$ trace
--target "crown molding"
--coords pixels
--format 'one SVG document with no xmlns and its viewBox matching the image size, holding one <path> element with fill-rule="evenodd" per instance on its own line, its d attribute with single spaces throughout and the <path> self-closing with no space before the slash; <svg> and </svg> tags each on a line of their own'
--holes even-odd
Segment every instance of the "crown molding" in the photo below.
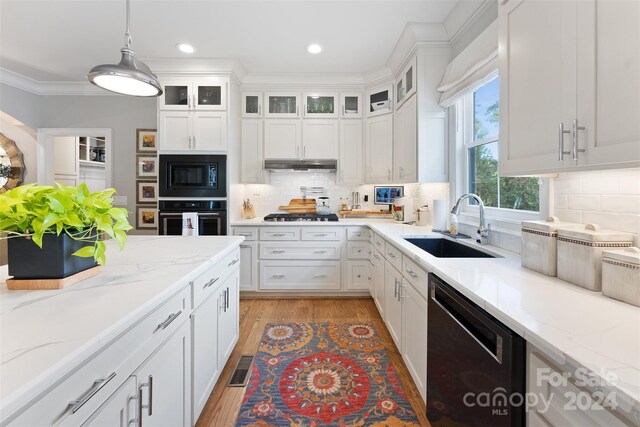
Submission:
<svg viewBox="0 0 640 427">
<path fill-rule="evenodd" d="M 0 68 L 0 82 L 37 95 L 79 95 L 102 96 L 120 96 L 118 95 L 101 89 L 91 84 L 87 81 L 75 82 L 46 82 L 38 81 L 4 68 Z"/>
<path fill-rule="evenodd" d="M 443 24 L 448 35 L 450 45 L 451 44 L 455 44 L 466 31 L 489 9 L 497 5 L 497 0 L 479 0 L 476 2 L 470 2 L 460 1 L 454 8 L 444 21 Z"/>
</svg>

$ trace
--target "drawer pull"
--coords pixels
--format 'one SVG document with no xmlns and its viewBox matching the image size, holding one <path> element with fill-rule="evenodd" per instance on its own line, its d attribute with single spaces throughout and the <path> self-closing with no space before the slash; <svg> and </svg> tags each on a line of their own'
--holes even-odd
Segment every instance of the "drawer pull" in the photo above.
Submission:
<svg viewBox="0 0 640 427">
<path fill-rule="evenodd" d="M 249 247 L 251 246 L 242 244 L 241 243 L 240 248 L 251 248 Z"/>
<path fill-rule="evenodd" d="M 392 258 L 394 259 L 398 257 L 394 254 L 390 252 L 387 254 Z"/>
<path fill-rule="evenodd" d="M 357 254 L 358 253 L 361 253 L 363 251 L 360 249 L 356 249 Z"/>
<path fill-rule="evenodd" d="M 234 265 L 239 262 L 239 259 L 237 258 L 233 260 L 228 264 L 228 267 L 232 266 L 233 265 Z"/>
<path fill-rule="evenodd" d="M 375 242 L 377 246 L 381 246 L 383 244 L 381 242 L 377 241 Z"/>
<path fill-rule="evenodd" d="M 417 279 L 418 277 L 418 275 L 414 272 L 412 271 L 408 271 L 409 275 L 414 279 Z"/>
<path fill-rule="evenodd" d="M 327 233 L 317 233 L 313 235 L 319 237 L 324 237 L 328 235 Z"/>
<path fill-rule="evenodd" d="M 206 283 L 203 287 L 203 289 L 205 289 L 211 286 L 219 280 L 219 277 L 215 277 L 217 278 L 212 279 Z"/>
<path fill-rule="evenodd" d="M 315 273 L 314 278 L 324 278 L 327 276 L 323 274 L 316 274 Z"/>
<path fill-rule="evenodd" d="M 374 257 L 379 260 L 381 259 L 380 256 L 374 253 Z"/>
<path fill-rule="evenodd" d="M 252 236 L 252 233 L 248 232 L 240 232 L 236 234 L 239 234 L 237 235 L 248 237 Z"/>
<path fill-rule="evenodd" d="M 361 278 L 361 274 L 357 274 L 357 278 Z"/>
<path fill-rule="evenodd" d="M 90 389 L 79 398 L 79 399 L 71 401 L 68 406 L 67 412 L 70 411 L 74 414 L 87 402 L 96 394 L 111 380 L 116 376 L 116 372 L 112 372 L 109 376 L 94 381 L 94 382 Z"/>
<path fill-rule="evenodd" d="M 356 236 L 360 237 L 361 235 L 361 233 L 359 232 L 354 233 L 356 234 Z"/>
<path fill-rule="evenodd" d="M 272 233 L 271 235 L 274 237 L 283 237 L 287 234 L 283 233 Z"/>
<path fill-rule="evenodd" d="M 285 253 L 285 250 L 272 250 L 272 253 L 275 254 L 280 254 Z"/>
<path fill-rule="evenodd" d="M 159 330 L 163 330 L 167 328 L 175 319 L 179 317 L 182 312 L 182 310 L 179 311 L 173 314 L 170 314 L 166 320 L 158 324 L 158 325 L 154 333 L 158 331 Z"/>
<path fill-rule="evenodd" d="M 285 275 L 281 274 L 276 274 L 272 275 L 272 278 L 275 279 L 281 279 L 285 277 Z"/>
<path fill-rule="evenodd" d="M 313 252 L 315 254 L 323 254 L 327 252 L 326 250 L 318 250 Z"/>
</svg>

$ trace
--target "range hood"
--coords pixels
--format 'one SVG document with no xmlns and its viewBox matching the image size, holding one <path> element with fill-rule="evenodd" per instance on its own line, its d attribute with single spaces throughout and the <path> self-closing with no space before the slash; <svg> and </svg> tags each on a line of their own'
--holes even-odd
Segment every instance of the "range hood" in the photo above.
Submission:
<svg viewBox="0 0 640 427">
<path fill-rule="evenodd" d="M 331 172 L 336 170 L 337 166 L 337 160 L 320 159 L 316 160 L 311 159 L 299 160 L 284 159 L 280 160 L 264 160 L 264 169 L 272 171 L 299 171 L 322 172 Z"/>
</svg>

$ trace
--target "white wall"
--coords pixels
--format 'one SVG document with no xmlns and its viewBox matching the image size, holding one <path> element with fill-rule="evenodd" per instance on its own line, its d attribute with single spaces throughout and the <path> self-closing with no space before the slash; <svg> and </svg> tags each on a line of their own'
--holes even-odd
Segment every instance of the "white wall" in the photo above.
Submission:
<svg viewBox="0 0 640 427">
<path fill-rule="evenodd" d="M 0 82 L 0 111 L 10 115 L 34 130 L 39 127 L 40 97 L 34 94 Z"/>
<path fill-rule="evenodd" d="M 604 228 L 634 233 L 636 237 L 635 245 L 640 244 L 640 169 L 622 169 L 616 170 L 563 173 L 555 180 L 555 213 L 561 220 L 585 224 L 594 222 Z"/>
<path fill-rule="evenodd" d="M 0 133 L 4 134 L 6 137 L 14 141 L 23 154 L 23 160 L 26 168 L 23 183 L 34 183 L 37 179 L 37 142 L 34 136 L 21 127 L 16 125 L 14 120 L 4 114 L 0 114 Z"/>
</svg>

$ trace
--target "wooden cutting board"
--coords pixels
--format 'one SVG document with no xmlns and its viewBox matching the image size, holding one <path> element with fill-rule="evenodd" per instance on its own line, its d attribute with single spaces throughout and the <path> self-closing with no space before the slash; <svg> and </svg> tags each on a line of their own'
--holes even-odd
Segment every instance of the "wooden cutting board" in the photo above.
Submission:
<svg viewBox="0 0 640 427">
<path fill-rule="evenodd" d="M 6 283 L 8 290 L 52 290 L 61 289 L 96 275 L 100 272 L 100 266 L 96 266 L 89 269 L 81 271 L 73 275 L 64 278 L 58 279 L 7 279 Z"/>
<path fill-rule="evenodd" d="M 279 210 L 287 211 L 290 213 L 316 213 L 316 198 L 311 198 L 303 199 L 291 199 L 288 205 L 279 206 Z"/>
</svg>

